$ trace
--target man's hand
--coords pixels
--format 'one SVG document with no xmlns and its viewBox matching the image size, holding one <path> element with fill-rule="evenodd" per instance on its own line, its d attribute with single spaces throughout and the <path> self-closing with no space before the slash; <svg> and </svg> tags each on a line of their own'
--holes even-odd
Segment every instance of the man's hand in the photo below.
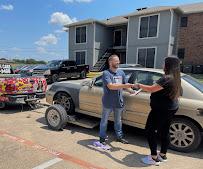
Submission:
<svg viewBox="0 0 203 169">
<path fill-rule="evenodd" d="M 134 86 L 134 84 L 126 83 L 125 86 L 125 88 L 133 88 Z"/>
</svg>

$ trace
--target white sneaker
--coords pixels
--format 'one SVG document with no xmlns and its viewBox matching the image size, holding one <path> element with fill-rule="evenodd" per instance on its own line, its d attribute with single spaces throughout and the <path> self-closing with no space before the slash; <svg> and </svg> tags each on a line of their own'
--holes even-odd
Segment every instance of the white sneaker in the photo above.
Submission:
<svg viewBox="0 0 203 169">
<path fill-rule="evenodd" d="M 152 159 L 151 155 L 149 155 L 145 157 L 140 160 L 145 164 L 150 165 L 154 165 L 158 166 L 160 164 L 160 160 L 159 162 L 158 157 L 156 160 Z"/>
<path fill-rule="evenodd" d="M 161 162 L 166 162 L 167 160 L 167 159 L 166 155 L 162 157 L 159 153 L 158 156 L 158 160 Z"/>
</svg>

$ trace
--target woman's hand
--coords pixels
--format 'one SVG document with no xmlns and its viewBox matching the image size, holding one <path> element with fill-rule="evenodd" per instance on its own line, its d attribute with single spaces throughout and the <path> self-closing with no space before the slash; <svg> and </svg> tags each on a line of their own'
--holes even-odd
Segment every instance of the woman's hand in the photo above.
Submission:
<svg viewBox="0 0 203 169">
<path fill-rule="evenodd" d="M 135 83 L 137 84 L 134 84 L 133 88 L 138 89 L 140 88 L 139 83 Z"/>
</svg>

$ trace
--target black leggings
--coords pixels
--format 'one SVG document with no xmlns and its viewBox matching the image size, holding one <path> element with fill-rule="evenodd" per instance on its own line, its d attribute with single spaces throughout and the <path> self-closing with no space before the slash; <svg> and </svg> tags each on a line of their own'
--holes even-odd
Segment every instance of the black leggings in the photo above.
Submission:
<svg viewBox="0 0 203 169">
<path fill-rule="evenodd" d="M 179 109 L 173 110 L 156 109 L 152 109 L 150 113 L 149 114 L 146 125 L 146 132 L 149 146 L 151 151 L 151 155 L 157 155 L 157 131 L 160 135 L 161 139 L 161 153 L 166 154 L 169 144 L 170 140 L 169 133 L 170 124 L 174 115 L 177 111 Z"/>
</svg>

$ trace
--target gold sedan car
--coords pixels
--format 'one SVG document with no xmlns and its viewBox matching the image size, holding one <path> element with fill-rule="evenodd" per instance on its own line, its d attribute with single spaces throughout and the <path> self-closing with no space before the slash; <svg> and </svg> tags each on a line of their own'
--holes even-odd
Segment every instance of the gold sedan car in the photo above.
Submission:
<svg viewBox="0 0 203 169">
<path fill-rule="evenodd" d="M 95 78 L 81 81 L 71 81 L 61 82 L 53 84 L 47 92 L 46 98 L 48 103 L 53 104 L 62 105 L 61 106 L 49 107 L 46 112 L 46 119 L 49 127 L 56 130 L 60 129 L 68 121 L 67 118 L 75 112 L 99 118 L 101 117 L 103 88 L 102 75 Z M 183 92 L 183 96 L 179 99 L 180 105 L 179 111 L 176 114 L 171 124 L 170 131 L 170 147 L 175 150 L 179 151 L 188 152 L 197 148 L 200 144 L 202 139 L 203 123 L 203 84 L 190 76 L 182 73 L 181 77 Z M 124 124 L 144 129 L 145 127 L 147 118 L 150 111 L 150 93 L 142 91 L 137 96 L 131 96 L 126 92 L 124 91 L 125 110 L 122 118 Z M 148 85 L 152 85 L 165 74 L 162 70 L 143 68 L 121 68 L 125 73 L 129 83 L 140 83 Z M 113 112 L 110 118 L 110 120 L 113 120 Z M 62 110 L 62 106 L 63 106 L 64 110 Z"/>
</svg>

